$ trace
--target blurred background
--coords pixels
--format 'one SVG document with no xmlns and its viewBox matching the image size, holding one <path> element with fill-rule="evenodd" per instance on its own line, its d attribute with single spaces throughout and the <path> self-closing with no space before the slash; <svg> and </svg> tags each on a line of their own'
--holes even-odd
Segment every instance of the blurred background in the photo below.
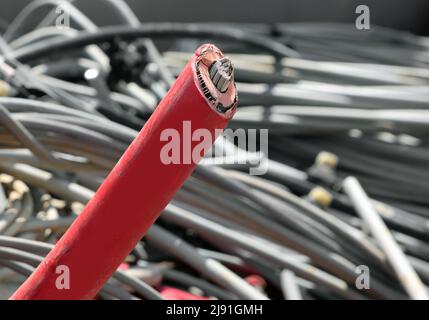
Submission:
<svg viewBox="0 0 429 320">
<path fill-rule="evenodd" d="M 234 137 L 221 136 L 214 144 L 215 155 L 208 153 L 145 237 L 143 236 L 96 297 L 100 299 L 245 299 L 263 298 L 296 300 L 303 299 L 429 299 L 429 43 L 428 0 L 378 0 L 368 1 L 324 0 L 274 1 L 126 0 L 131 10 L 124 10 L 122 0 L 75 0 L 71 30 L 56 21 L 58 0 L 0 0 L 0 299 L 6 299 L 33 271 L 69 227 L 172 86 L 197 47 L 204 43 L 214 43 L 232 60 L 238 97 L 237 112 L 229 123 L 229 128 L 269 132 L 256 148 L 241 145 Z M 370 31 L 355 27 L 357 6 L 370 7 Z M 356 281 L 362 266 L 370 270 L 371 287 L 360 287 Z M 94 250 L 93 260 L 108 254 Z M 260 175 L 252 175 L 252 169 L 265 169 Z M 110 236 L 109 230 L 100 230 L 103 235 Z"/>
<path fill-rule="evenodd" d="M 358 0 L 327 0 L 323 1 L 313 0 L 290 0 L 286 1 L 272 0 L 259 1 L 255 0 L 240 1 L 234 0 L 218 0 L 215 5 L 208 5 L 206 1 L 194 0 L 173 1 L 169 0 L 128 0 L 126 1 L 143 22 L 169 21 L 174 22 L 188 22 L 209 21 L 251 23 L 302 22 L 314 21 L 335 22 L 349 22 L 353 23 L 356 17 L 355 8 L 360 4 L 368 5 L 371 10 L 371 19 L 373 24 L 409 31 L 424 35 L 429 34 L 429 21 L 426 16 L 429 9 L 429 2 L 425 0 L 374 0 L 370 1 Z M 31 0 L 1 0 L 0 5 L 0 17 L 6 21 L 10 21 Z M 85 13 L 97 12 L 99 0 L 76 1 L 81 8 L 85 8 Z M 104 24 L 114 20 L 115 13 L 104 9 L 102 15 L 91 15 L 95 21 Z"/>
</svg>

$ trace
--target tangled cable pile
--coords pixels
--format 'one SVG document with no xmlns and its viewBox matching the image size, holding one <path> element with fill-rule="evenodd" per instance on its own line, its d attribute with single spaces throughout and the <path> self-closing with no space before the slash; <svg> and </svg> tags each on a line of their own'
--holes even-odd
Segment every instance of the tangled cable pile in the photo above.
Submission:
<svg viewBox="0 0 429 320">
<path fill-rule="evenodd" d="M 328 24 L 282 24 L 277 26 L 156 23 L 141 23 L 123 1 L 100 1 L 107 8 L 116 10 L 120 26 L 99 27 L 79 9 L 78 1 L 32 1 L 2 33 L 0 40 L 0 290 L 5 299 L 22 280 L 28 277 L 79 213 L 148 118 L 199 43 L 209 40 L 220 46 L 234 62 L 240 109 L 230 124 L 233 129 L 269 129 L 268 154 L 249 152 L 223 137 L 216 144 L 225 158 L 238 153 L 246 160 L 238 164 L 206 157 L 150 230 L 98 295 L 99 299 L 391 299 L 426 298 L 429 281 L 429 174 L 426 169 L 429 157 L 427 130 L 429 122 L 429 39 L 378 27 L 366 32 L 354 30 L 352 26 Z M 52 14 L 42 15 L 40 9 L 63 5 L 70 12 L 73 28 L 55 28 Z M 358 286 L 359 267 L 369 269 L 370 287 Z M 268 170 L 265 175 L 249 175 L 255 159 Z"/>
</svg>

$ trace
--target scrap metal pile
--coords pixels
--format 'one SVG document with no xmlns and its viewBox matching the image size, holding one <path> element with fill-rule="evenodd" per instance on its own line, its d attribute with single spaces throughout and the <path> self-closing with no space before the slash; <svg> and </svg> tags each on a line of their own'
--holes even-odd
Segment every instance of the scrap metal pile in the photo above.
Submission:
<svg viewBox="0 0 429 320">
<path fill-rule="evenodd" d="M 105 1 L 106 10 L 116 10 L 118 19 L 113 26 L 98 27 L 77 5 L 64 1 L 34 1 L 1 34 L 0 45 L 0 294 L 6 299 L 29 276 L 84 207 L 163 97 L 198 46 L 209 41 L 220 47 L 234 63 L 239 102 L 238 111 L 229 124 L 232 129 L 268 129 L 268 144 L 265 153 L 241 149 L 225 137 L 218 138 L 213 148 L 221 148 L 222 159 L 206 156 L 153 226 L 99 293 L 101 299 L 426 299 L 429 282 L 429 39 L 373 26 L 371 31 L 356 31 L 353 25 L 322 24 L 242 25 L 154 23 L 141 23 L 122 1 Z M 54 16 L 41 13 L 61 4 L 70 12 L 72 28 L 56 27 Z M 268 170 L 262 175 L 248 174 L 254 166 Z M 244 161 L 234 163 L 227 160 L 238 153 Z"/>
</svg>

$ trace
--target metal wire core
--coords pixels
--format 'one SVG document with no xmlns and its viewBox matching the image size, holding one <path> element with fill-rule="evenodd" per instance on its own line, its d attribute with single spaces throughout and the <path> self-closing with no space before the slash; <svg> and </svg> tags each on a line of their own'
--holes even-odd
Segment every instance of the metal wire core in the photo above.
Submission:
<svg viewBox="0 0 429 320">
<path fill-rule="evenodd" d="M 216 110 L 222 113 L 225 113 L 233 109 L 233 108 L 237 103 L 237 95 L 234 82 L 234 77 L 232 64 L 229 58 L 223 56 L 222 52 L 213 45 L 209 45 L 203 49 L 199 57 L 196 62 L 196 74 L 203 94 Z"/>
<path fill-rule="evenodd" d="M 233 69 L 231 61 L 226 57 L 216 61 L 211 65 L 209 69 L 210 77 L 213 83 L 220 92 L 225 93 L 233 79 Z"/>
</svg>

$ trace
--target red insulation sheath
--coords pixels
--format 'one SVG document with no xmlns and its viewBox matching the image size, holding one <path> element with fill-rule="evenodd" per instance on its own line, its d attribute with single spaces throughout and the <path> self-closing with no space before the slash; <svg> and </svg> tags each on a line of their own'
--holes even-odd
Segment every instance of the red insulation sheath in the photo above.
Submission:
<svg viewBox="0 0 429 320">
<path fill-rule="evenodd" d="M 212 45 L 204 45 L 197 50 L 176 81 L 138 135 L 123 155 L 89 203 L 33 274 L 20 286 L 10 299 L 93 299 L 100 289 L 154 222 L 196 166 L 195 162 L 165 165 L 160 159 L 160 152 L 166 142 L 159 139 L 163 130 L 169 128 L 176 129 L 180 134 L 184 145 L 186 138 L 183 129 L 183 121 L 191 121 L 191 133 L 200 128 L 210 131 L 213 143 L 220 129 L 224 129 L 235 110 L 235 97 L 233 107 L 225 113 L 217 111 L 212 102 L 204 96 L 196 71 L 198 58 L 205 52 L 212 51 L 221 55 L 217 48 Z M 68 266 L 70 284 L 68 289 L 57 288 L 56 281 L 59 277 L 57 266 Z M 220 99 L 227 100 L 236 94 L 233 82 L 226 95 L 218 92 Z M 191 150 L 197 145 L 198 141 L 190 141 Z"/>
</svg>

